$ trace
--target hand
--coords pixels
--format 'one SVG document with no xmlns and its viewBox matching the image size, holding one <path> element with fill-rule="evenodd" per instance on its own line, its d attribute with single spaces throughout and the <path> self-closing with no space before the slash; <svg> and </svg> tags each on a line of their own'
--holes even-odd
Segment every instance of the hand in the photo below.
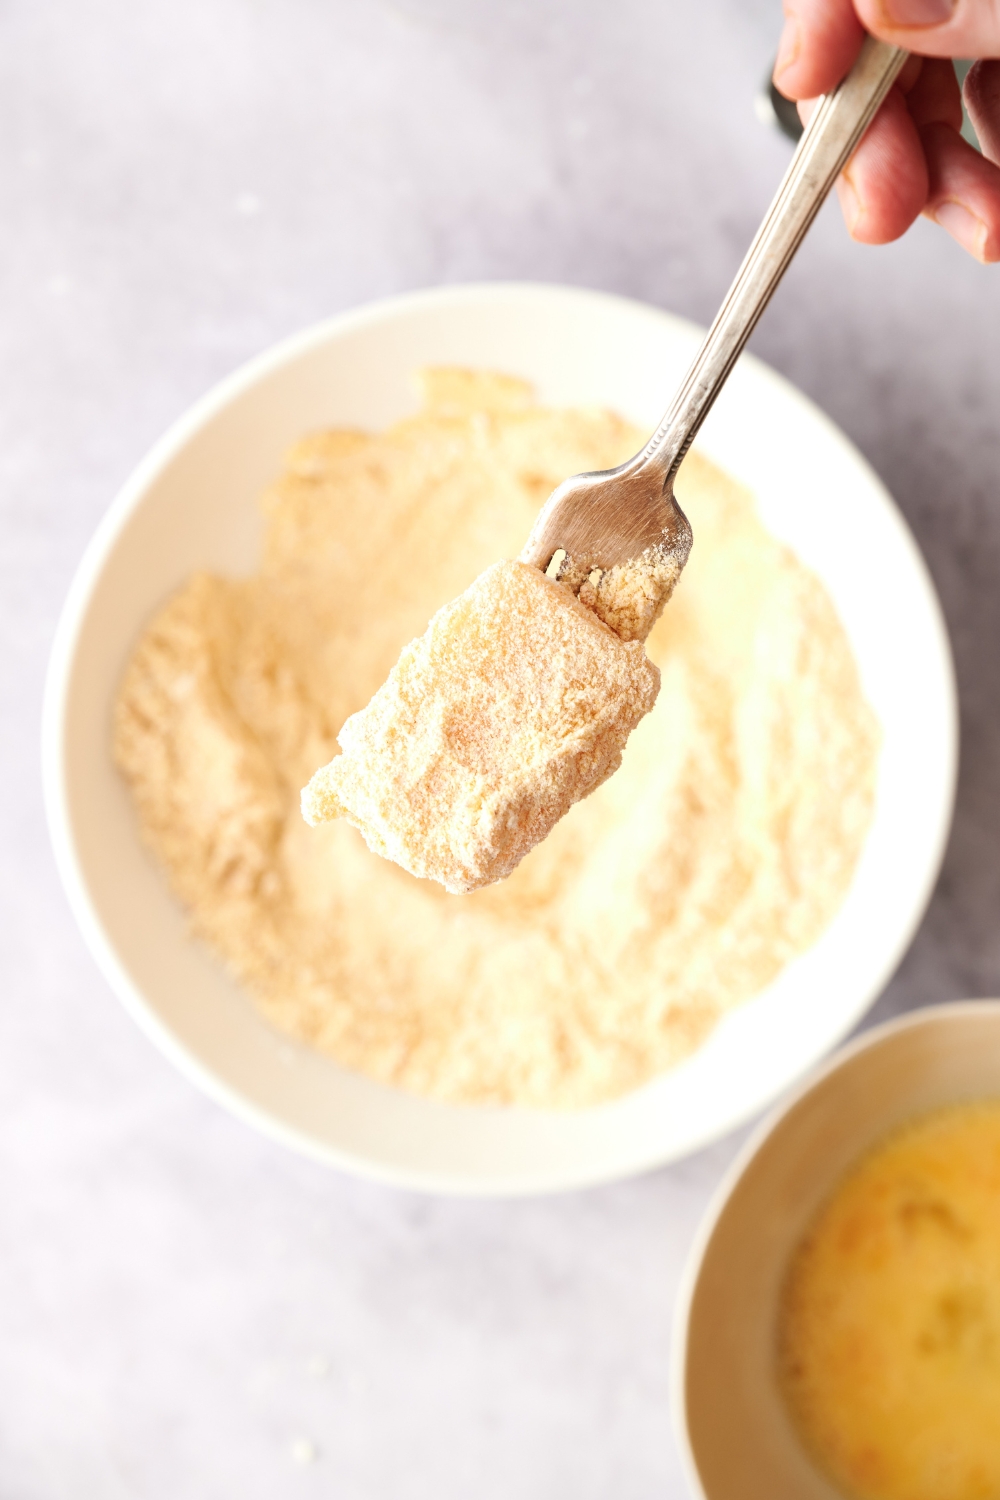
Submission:
<svg viewBox="0 0 1000 1500">
<path fill-rule="evenodd" d="M 786 21 L 774 74 L 775 86 L 787 97 L 800 102 L 800 114 L 807 119 L 817 95 L 830 91 L 846 74 L 857 56 L 865 31 L 919 55 L 911 57 L 838 182 L 838 194 L 850 234 L 861 243 L 880 244 L 899 238 L 920 213 L 938 223 L 981 262 L 1000 259 L 1000 0 L 785 0 Z M 961 137 L 962 97 L 951 60 L 955 57 L 979 58 L 965 79 L 964 100 L 982 147 L 982 156 Z"/>
</svg>

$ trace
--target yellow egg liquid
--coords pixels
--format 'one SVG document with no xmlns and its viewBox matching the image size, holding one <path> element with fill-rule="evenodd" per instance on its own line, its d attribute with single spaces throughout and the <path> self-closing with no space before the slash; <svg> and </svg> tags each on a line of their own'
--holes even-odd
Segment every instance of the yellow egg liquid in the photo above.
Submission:
<svg viewBox="0 0 1000 1500">
<path fill-rule="evenodd" d="M 801 1435 L 823 1469 L 847 1493 L 868 1500 L 996 1500 L 1000 1495 L 1000 1100 L 954 1106 L 922 1116 L 890 1136 L 848 1170 L 807 1231 L 789 1267 L 780 1310 L 779 1353 L 781 1384 Z"/>
</svg>

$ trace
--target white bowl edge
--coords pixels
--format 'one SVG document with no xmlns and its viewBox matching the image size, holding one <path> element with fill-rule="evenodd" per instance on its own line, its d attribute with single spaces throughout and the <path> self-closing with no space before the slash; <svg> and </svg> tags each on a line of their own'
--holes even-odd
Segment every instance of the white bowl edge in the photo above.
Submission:
<svg viewBox="0 0 1000 1500">
<path fill-rule="evenodd" d="M 343 315 L 286 341 L 250 362 L 212 390 L 169 430 L 137 468 L 101 522 L 73 581 L 54 641 L 43 710 L 43 776 L 47 812 L 58 866 L 76 919 L 104 975 L 140 1025 L 182 1071 L 220 1103 L 271 1136 L 319 1160 L 403 1186 L 440 1191 L 507 1194 L 541 1192 L 580 1187 L 645 1170 L 696 1149 L 741 1124 L 759 1110 L 766 1099 L 752 1099 L 714 1125 L 684 1139 L 679 1148 L 665 1150 L 662 1141 L 646 1140 L 617 1165 L 578 1163 L 575 1169 L 494 1170 L 486 1181 L 478 1172 L 390 1167 L 295 1129 L 231 1088 L 185 1046 L 132 983 L 91 899 L 73 832 L 66 788 L 63 734 L 67 699 L 78 634 L 112 547 L 152 481 L 212 417 L 266 375 L 333 337 L 394 318 L 401 311 L 476 302 L 484 298 L 552 298 L 664 319 L 698 337 L 696 329 L 657 311 L 607 294 L 518 283 L 415 292 Z M 914 900 L 910 920 L 884 955 L 878 978 L 850 1011 L 838 1015 L 826 1045 L 837 1042 L 857 1021 L 892 972 L 912 938 L 933 888 L 949 829 L 957 762 L 957 719 L 953 671 L 940 609 L 922 559 L 897 511 L 898 530 L 926 592 L 925 604 L 935 623 L 941 657 L 936 668 L 951 732 L 946 728 L 945 766 L 932 855 L 926 862 L 919 899 Z M 855 466 L 870 469 L 834 426 L 780 377 L 745 355 L 741 367 L 801 404 L 850 453 Z M 723 1027 L 736 1026 L 754 1000 L 719 1023 Z M 815 1062 L 815 1050 L 801 1066 Z"/>
</svg>

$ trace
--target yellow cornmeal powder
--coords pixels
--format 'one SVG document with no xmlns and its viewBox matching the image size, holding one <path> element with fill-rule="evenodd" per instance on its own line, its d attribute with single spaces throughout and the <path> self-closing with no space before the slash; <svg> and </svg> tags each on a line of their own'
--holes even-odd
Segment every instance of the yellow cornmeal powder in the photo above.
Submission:
<svg viewBox="0 0 1000 1500">
<path fill-rule="evenodd" d="M 723 1012 L 760 989 L 824 930 L 847 889 L 870 821 L 879 736 L 845 635 L 823 586 L 757 521 L 752 498 L 694 452 L 685 460 L 676 488 L 697 540 L 675 595 L 645 644 L 662 677 L 658 703 L 631 734 L 620 771 L 573 808 L 502 883 L 458 898 L 376 856 L 344 819 L 310 829 L 299 814 L 300 788 L 337 753 L 336 734 L 384 681 L 404 646 L 484 568 L 519 551 L 545 498 L 567 474 L 613 467 L 638 449 L 644 436 L 607 411 L 541 409 L 519 380 L 451 370 L 425 376 L 425 410 L 380 435 L 339 431 L 306 438 L 265 500 L 266 534 L 260 573 L 242 581 L 198 575 L 158 614 L 137 647 L 120 689 L 114 752 L 131 785 L 143 830 L 200 936 L 212 945 L 274 1023 L 372 1077 L 445 1100 L 579 1108 L 640 1086 L 695 1048 Z"/>
<path fill-rule="evenodd" d="M 436 613 L 424 635 L 409 644 L 369 704 L 347 721 L 338 738 L 343 752 L 314 775 L 302 795 L 303 816 L 313 826 L 343 815 L 362 832 L 369 847 L 417 876 L 435 878 L 453 893 L 467 893 L 504 879 L 567 811 L 618 769 L 629 733 L 655 703 L 660 677 L 639 641 L 624 642 L 566 587 L 520 561 L 502 561 L 489 568 L 461 595 Z"/>
<path fill-rule="evenodd" d="M 781 1376 L 786 1394 L 806 1442 L 837 1484 L 864 1500 L 983 1500 L 1000 1495 L 1000 1102 L 992 1101 L 935 1111 L 887 1138 L 847 1173 L 809 1230 L 792 1263 L 783 1297 L 780 1336 Z"/>
</svg>

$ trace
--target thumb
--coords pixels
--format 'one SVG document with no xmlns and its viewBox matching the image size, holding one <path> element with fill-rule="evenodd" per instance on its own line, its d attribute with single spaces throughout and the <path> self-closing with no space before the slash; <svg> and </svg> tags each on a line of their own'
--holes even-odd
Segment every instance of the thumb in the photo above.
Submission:
<svg viewBox="0 0 1000 1500">
<path fill-rule="evenodd" d="M 856 13 L 866 29 L 885 40 L 924 56 L 975 58 L 1000 58 L 1000 0 L 855 0 Z"/>
</svg>

